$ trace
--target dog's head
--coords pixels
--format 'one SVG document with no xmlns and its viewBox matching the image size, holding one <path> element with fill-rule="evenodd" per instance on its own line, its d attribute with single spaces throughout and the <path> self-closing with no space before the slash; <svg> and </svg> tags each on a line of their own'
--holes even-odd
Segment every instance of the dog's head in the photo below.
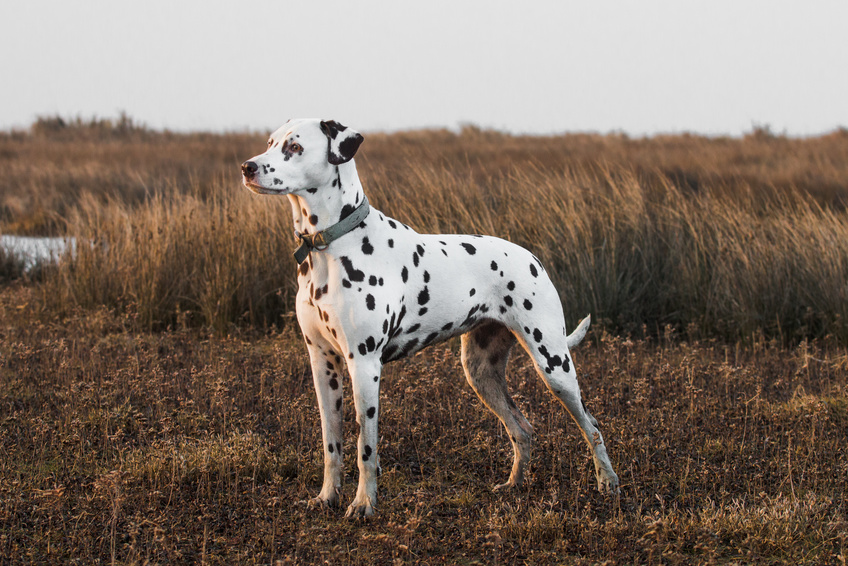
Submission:
<svg viewBox="0 0 848 566">
<path fill-rule="evenodd" d="M 267 151 L 242 163 L 243 182 L 246 187 L 257 194 L 272 194 L 283 195 L 328 185 L 336 178 L 336 166 L 350 162 L 364 138 L 359 133 L 334 121 L 322 121 L 315 119 L 290 120 L 270 136 Z"/>
</svg>

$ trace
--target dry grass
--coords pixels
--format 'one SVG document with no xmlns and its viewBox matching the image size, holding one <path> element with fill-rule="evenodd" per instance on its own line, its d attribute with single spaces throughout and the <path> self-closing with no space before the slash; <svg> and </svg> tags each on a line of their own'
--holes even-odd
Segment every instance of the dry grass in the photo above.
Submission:
<svg viewBox="0 0 848 566">
<path fill-rule="evenodd" d="M 610 331 L 654 336 L 668 325 L 693 336 L 718 336 L 730 341 L 760 335 L 790 343 L 805 338 L 848 340 L 848 212 L 848 135 L 843 131 L 808 140 L 785 139 L 760 130 L 741 140 L 681 136 L 633 140 L 618 136 L 577 135 L 546 138 L 513 137 L 467 127 L 460 135 L 439 131 L 369 136 L 356 160 L 371 202 L 380 209 L 423 232 L 469 232 L 503 236 L 529 248 L 545 263 L 574 318 L 588 311 Z M 184 325 L 212 327 L 223 333 L 234 325 L 274 325 L 291 310 L 294 284 L 288 204 L 281 199 L 256 197 L 239 186 L 238 163 L 263 149 L 262 136 L 173 135 L 115 126 L 109 136 L 97 122 L 46 134 L 40 130 L 0 138 L 1 217 L 4 231 L 57 231 L 78 237 L 83 244 L 76 259 L 65 262 L 43 285 L 46 308 L 59 312 L 105 305 L 133 315 L 140 328 L 155 329 Z"/>
<path fill-rule="evenodd" d="M 5 563 L 305 563 L 577 563 L 838 563 L 846 558 L 848 459 L 848 357 L 845 350 L 805 343 L 791 351 L 763 341 L 744 348 L 709 342 L 625 340 L 598 333 L 575 353 L 587 404 L 601 421 L 622 486 L 620 499 L 596 493 L 591 460 L 575 427 L 539 381 L 523 352 L 510 363 L 509 376 L 516 399 L 535 427 L 537 448 L 526 487 L 508 494 L 490 491 L 507 476 L 512 456 L 501 426 L 464 384 L 455 341 L 386 367 L 383 387 L 379 516 L 369 521 L 344 520 L 341 511 L 312 511 L 302 502 L 319 491 L 322 471 L 319 422 L 305 349 L 294 328 L 272 335 L 243 331 L 222 339 L 190 329 L 151 334 L 124 330 L 133 323 L 100 310 L 34 324 L 29 289 L 4 292 L 0 335 L 0 427 L 0 555 Z M 346 503 L 355 489 L 355 423 L 351 410 L 346 411 Z"/>
<path fill-rule="evenodd" d="M 539 382 L 526 355 L 516 356 L 509 368 L 511 389 L 536 430 L 537 448 L 525 488 L 505 494 L 490 491 L 507 476 L 512 456 L 502 428 L 464 384 L 455 341 L 386 367 L 382 384 L 380 514 L 371 521 L 345 521 L 338 511 L 311 511 L 302 502 L 321 488 L 320 427 L 305 350 L 290 315 L 295 280 L 287 203 L 253 196 L 238 185 L 238 163 L 265 147 L 261 135 L 179 135 L 149 132 L 125 117 L 115 122 L 38 122 L 30 132 L 0 134 L 0 228 L 6 232 L 68 234 L 79 237 L 78 255 L 19 282 L 20 264 L 0 257 L 0 563 L 224 564 L 243 563 L 669 563 L 837 564 L 846 562 L 848 447 L 848 233 L 848 135 L 843 131 L 810 140 L 791 140 L 759 130 L 741 140 L 681 136 L 634 140 L 619 136 L 513 137 L 466 127 L 461 134 L 426 132 L 368 136 L 357 161 L 370 200 L 381 210 L 423 231 L 478 232 L 510 238 L 534 250 L 555 277 L 571 322 L 590 311 L 597 322 L 576 360 L 587 404 L 600 421 L 623 486 L 620 499 L 595 493 L 592 462 L 572 423 Z M 346 502 L 355 487 L 354 415 L 346 411 Z"/>
</svg>

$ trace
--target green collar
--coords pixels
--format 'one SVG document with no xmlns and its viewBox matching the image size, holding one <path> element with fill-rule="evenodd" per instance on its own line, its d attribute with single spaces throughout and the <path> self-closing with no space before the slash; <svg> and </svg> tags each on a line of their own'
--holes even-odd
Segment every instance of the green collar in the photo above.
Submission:
<svg viewBox="0 0 848 566">
<path fill-rule="evenodd" d="M 326 249 L 330 243 L 338 239 L 354 229 L 357 226 L 367 217 L 370 211 L 370 207 L 367 198 L 363 194 L 363 201 L 353 212 L 339 222 L 322 231 L 312 234 L 303 234 L 295 230 L 295 236 L 301 241 L 301 245 L 294 251 L 294 256 L 298 264 L 302 263 L 313 249 L 320 251 Z"/>
</svg>

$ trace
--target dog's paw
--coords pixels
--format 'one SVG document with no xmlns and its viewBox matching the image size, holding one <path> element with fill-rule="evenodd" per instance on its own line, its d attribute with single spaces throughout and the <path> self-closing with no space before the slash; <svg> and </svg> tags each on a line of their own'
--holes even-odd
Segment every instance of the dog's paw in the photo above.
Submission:
<svg viewBox="0 0 848 566">
<path fill-rule="evenodd" d="M 497 485 L 493 487 L 493 491 L 506 491 L 521 485 L 521 482 L 515 481 L 511 478 L 505 483 Z"/>
<path fill-rule="evenodd" d="M 350 505 L 347 510 L 345 517 L 351 518 L 368 517 L 373 516 L 376 510 L 370 498 L 366 497 L 361 498 L 357 497 Z"/>
<path fill-rule="evenodd" d="M 340 503 L 340 492 L 339 487 L 327 490 L 322 490 L 319 495 L 309 500 L 307 505 L 311 508 L 321 508 L 325 509 L 330 508 L 337 508 Z"/>
<path fill-rule="evenodd" d="M 604 470 L 602 467 L 596 474 L 598 485 L 598 490 L 603 493 L 608 493 L 615 494 L 619 493 L 619 477 L 611 470 Z"/>
</svg>

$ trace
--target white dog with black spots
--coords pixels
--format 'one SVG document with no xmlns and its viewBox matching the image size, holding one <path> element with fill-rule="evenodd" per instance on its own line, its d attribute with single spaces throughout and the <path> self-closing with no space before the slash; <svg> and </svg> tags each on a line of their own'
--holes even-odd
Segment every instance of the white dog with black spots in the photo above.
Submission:
<svg viewBox="0 0 848 566">
<path fill-rule="evenodd" d="M 300 238 L 296 315 L 308 348 L 321 419 L 325 462 L 323 486 L 314 502 L 331 506 L 339 505 L 343 471 L 342 444 L 342 375 L 344 363 L 350 374 L 359 433 L 357 449 L 359 480 L 355 498 L 346 511 L 348 516 L 367 516 L 375 513 L 379 467 L 377 451 L 380 377 L 383 365 L 460 334 L 462 361 L 467 380 L 484 404 L 500 419 L 509 434 L 515 457 L 509 480 L 495 489 L 520 485 L 531 453 L 532 428 L 515 404 L 506 388 L 505 369 L 512 348 L 517 341 L 529 353 L 542 380 L 573 417 L 592 453 L 600 491 L 617 491 L 619 484 L 596 421 L 584 406 L 569 351 L 587 333 L 588 317 L 571 335 L 567 335 L 559 295 L 539 261 L 528 250 L 496 237 L 472 235 L 423 235 L 370 207 L 365 196 L 353 158 L 364 137 L 335 121 L 291 120 L 271 135 L 267 150 L 242 164 L 243 182 L 253 193 L 286 196 L 292 205 L 295 234 Z"/>
</svg>

